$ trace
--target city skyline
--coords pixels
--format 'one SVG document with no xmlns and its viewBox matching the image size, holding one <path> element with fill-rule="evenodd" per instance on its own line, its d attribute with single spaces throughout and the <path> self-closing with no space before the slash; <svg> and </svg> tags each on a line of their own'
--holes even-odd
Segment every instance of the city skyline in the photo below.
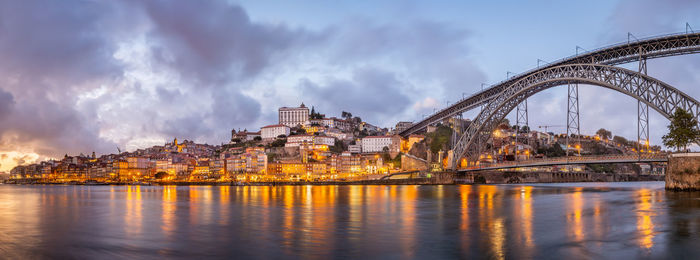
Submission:
<svg viewBox="0 0 700 260">
<path fill-rule="evenodd" d="M 415 2 L 385 3 L 373 9 L 363 4 L 340 3 L 341 7 L 312 1 L 281 8 L 271 8 L 264 3 L 244 2 L 167 3 L 155 1 L 143 3 L 129 1 L 117 3 L 70 2 L 49 8 L 22 1 L 7 1 L 0 8 L 0 33 L 0 54 L 9 61 L 0 66 L 0 120 L 0 171 L 8 171 L 18 162 L 92 151 L 102 154 L 115 152 L 117 146 L 132 150 L 162 143 L 176 136 L 214 144 L 227 139 L 230 129 L 257 129 L 276 121 L 276 108 L 281 105 L 292 106 L 305 102 L 328 116 L 340 116 L 340 111 L 351 111 L 368 121 L 387 128 L 399 121 L 415 121 L 463 95 L 479 91 L 481 83 L 493 84 L 505 79 L 507 72 L 518 73 L 535 67 L 538 59 L 552 61 L 574 54 L 577 45 L 588 50 L 627 40 L 627 32 L 639 37 L 682 31 L 686 22 L 700 28 L 700 21 L 691 15 L 700 11 L 700 4 L 689 1 L 650 2 L 630 8 L 630 1 L 598 2 L 595 8 L 607 10 L 594 12 L 550 12 L 534 15 L 519 10 L 533 10 L 547 5 L 549 11 L 570 8 L 567 4 L 546 2 L 444 5 Z M 626 137 L 636 136 L 635 109 L 617 109 L 637 106 L 635 100 L 612 91 L 581 87 L 581 132 L 591 134 L 600 127 Z M 691 74 L 700 64 L 691 56 L 649 61 L 650 74 L 693 96 L 700 96 L 700 90 L 693 88 L 700 80 Z M 532 97 L 530 124 L 533 129 L 547 122 L 565 122 L 565 89 L 559 88 Z M 655 112 L 651 112 L 651 144 L 659 144 L 669 122 Z M 483 14 L 492 14 L 500 9 L 505 17 L 493 20 Z M 25 12 L 36 12 L 37 16 L 24 16 Z M 552 24 L 556 19 L 568 21 Z"/>
</svg>

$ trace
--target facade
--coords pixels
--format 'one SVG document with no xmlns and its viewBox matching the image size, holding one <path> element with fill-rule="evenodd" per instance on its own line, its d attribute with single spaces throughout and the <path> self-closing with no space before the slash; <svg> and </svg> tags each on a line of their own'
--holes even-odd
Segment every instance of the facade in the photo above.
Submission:
<svg viewBox="0 0 700 260">
<path fill-rule="evenodd" d="M 297 147 L 303 144 L 321 145 L 332 146 L 335 144 L 335 138 L 331 137 L 324 136 L 306 135 L 296 135 L 287 137 L 287 142 L 284 147 Z"/>
<path fill-rule="evenodd" d="M 402 121 L 403 122 L 398 122 L 395 126 L 395 131 L 397 134 L 407 129 L 413 125 L 413 123 L 412 122 Z"/>
<path fill-rule="evenodd" d="M 368 136 L 364 138 L 363 137 L 361 142 L 362 148 L 362 152 L 365 153 L 383 152 L 384 147 L 391 149 L 392 147 L 393 140 L 392 136 Z"/>
<path fill-rule="evenodd" d="M 285 125 L 280 124 L 276 125 L 271 125 L 261 128 L 261 138 L 264 140 L 271 140 L 276 138 L 280 135 L 282 135 L 289 136 L 290 132 L 290 127 L 289 127 Z"/>
<path fill-rule="evenodd" d="M 259 132 L 248 132 L 247 129 L 246 130 L 237 132 L 234 130 L 232 130 L 231 143 L 235 143 L 234 140 L 243 141 L 251 141 L 255 139 L 255 137 L 261 137 L 261 133 Z"/>
<path fill-rule="evenodd" d="M 358 144 L 354 145 L 349 145 L 348 148 L 348 152 L 352 153 L 353 154 L 358 154 L 362 152 L 362 146 L 361 144 Z"/>
<path fill-rule="evenodd" d="M 310 112 L 308 107 L 306 107 L 303 103 L 298 107 L 282 107 L 278 109 L 279 124 L 288 126 L 289 127 L 294 127 L 300 125 L 307 125 L 309 121 L 309 116 Z"/>
</svg>

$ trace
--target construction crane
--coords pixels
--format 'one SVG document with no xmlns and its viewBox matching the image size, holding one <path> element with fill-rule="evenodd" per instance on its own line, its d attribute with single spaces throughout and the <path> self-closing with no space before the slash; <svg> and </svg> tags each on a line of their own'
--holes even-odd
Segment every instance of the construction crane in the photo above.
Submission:
<svg viewBox="0 0 700 260">
<path fill-rule="evenodd" d="M 548 132 L 548 128 L 557 127 L 566 127 L 566 125 L 540 125 L 542 126 L 538 126 L 538 128 L 544 128 L 544 132 Z"/>
<path fill-rule="evenodd" d="M 120 155 L 122 153 L 120 148 L 117 146 L 116 147 Z"/>
</svg>

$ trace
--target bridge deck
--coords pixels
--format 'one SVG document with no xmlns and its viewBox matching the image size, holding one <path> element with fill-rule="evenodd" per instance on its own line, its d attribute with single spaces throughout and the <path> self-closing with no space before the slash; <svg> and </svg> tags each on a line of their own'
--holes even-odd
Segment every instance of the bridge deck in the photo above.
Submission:
<svg viewBox="0 0 700 260">
<path fill-rule="evenodd" d="M 465 172 L 489 170 L 494 170 L 515 168 L 528 167 L 548 166 L 567 165 L 594 164 L 626 163 L 634 163 L 665 162 L 669 161 L 665 155 L 639 156 L 619 156 L 597 157 L 598 156 L 590 157 L 571 157 L 567 160 L 566 158 L 559 158 L 536 160 L 532 160 L 517 162 L 501 163 L 484 167 L 478 167 L 462 169 L 458 169 L 459 172 Z"/>
</svg>

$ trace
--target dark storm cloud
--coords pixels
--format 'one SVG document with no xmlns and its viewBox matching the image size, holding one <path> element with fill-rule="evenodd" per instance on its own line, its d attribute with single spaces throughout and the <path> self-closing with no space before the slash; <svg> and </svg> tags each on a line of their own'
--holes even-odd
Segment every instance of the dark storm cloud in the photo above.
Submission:
<svg viewBox="0 0 700 260">
<path fill-rule="evenodd" d="M 337 46 L 331 54 L 331 63 L 341 65 L 366 62 L 370 60 L 386 61 L 391 60 L 391 65 L 382 67 L 389 69 L 401 69 L 422 80 L 438 82 L 440 93 L 432 92 L 432 96 L 439 99 L 451 99 L 453 103 L 464 92 L 470 93 L 476 90 L 481 82 L 485 81 L 486 77 L 479 67 L 474 64 L 470 57 L 472 48 L 467 42 L 471 36 L 470 31 L 443 23 L 422 20 L 416 21 L 406 21 L 400 24 L 376 24 L 369 20 L 357 20 L 333 28 L 332 45 Z"/>
<path fill-rule="evenodd" d="M 0 89 L 0 119 L 4 119 L 11 111 L 11 110 L 14 105 L 14 100 L 12 95 L 11 94 Z"/>
<path fill-rule="evenodd" d="M 269 65 L 272 59 L 282 55 L 287 50 L 302 42 L 308 37 L 314 38 L 308 32 L 300 30 L 292 30 L 282 25 L 269 25 L 253 23 L 243 8 L 221 1 L 143 1 L 145 12 L 152 23 L 152 29 L 147 36 L 154 41 L 153 46 L 155 60 L 178 71 L 188 79 L 197 80 L 196 83 L 206 86 L 220 87 L 229 84 L 231 80 L 240 80 L 254 76 Z"/>
<path fill-rule="evenodd" d="M 34 146 L 43 155 L 54 156 L 64 151 L 89 151 L 104 145 L 104 141 L 99 139 L 97 135 L 98 127 L 81 116 L 81 111 L 75 110 L 76 91 L 84 91 L 107 82 L 121 74 L 120 65 L 112 57 L 115 47 L 103 32 L 112 29 L 109 19 L 110 15 L 116 12 L 113 6 L 105 2 L 89 1 L 1 1 L 0 6 L 0 56 L 3 60 L 0 64 L 0 87 L 14 96 L 15 104 L 10 114 L 5 116 L 0 127 L 0 143 L 4 149 L 27 148 Z"/>
<path fill-rule="evenodd" d="M 300 81 L 300 87 L 304 96 L 310 98 L 311 103 L 322 109 L 330 110 L 331 108 L 347 110 L 357 116 L 361 116 L 366 121 L 372 122 L 381 126 L 385 126 L 384 119 L 390 118 L 396 114 L 404 112 L 411 104 L 409 97 L 404 93 L 409 86 L 406 82 L 399 81 L 393 73 L 376 68 L 367 68 L 355 70 L 350 80 L 330 78 L 323 84 L 318 84 L 307 79 Z"/>
</svg>

